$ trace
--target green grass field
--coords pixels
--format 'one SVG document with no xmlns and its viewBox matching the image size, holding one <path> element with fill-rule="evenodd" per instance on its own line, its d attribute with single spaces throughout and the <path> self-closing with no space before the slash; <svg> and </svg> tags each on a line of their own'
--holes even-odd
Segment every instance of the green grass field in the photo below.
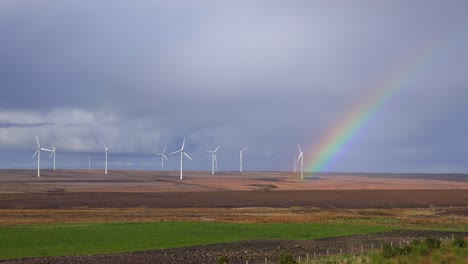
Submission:
<svg viewBox="0 0 468 264">
<path fill-rule="evenodd" d="M 58 225 L 32 226 L 0 228 L 0 259 L 7 259 L 46 256 L 77 255 L 126 252 L 168 248 L 252 239 L 289 239 L 300 240 L 339 236 L 344 236 L 356 234 L 366 234 L 393 230 L 392 228 L 379 226 L 344 224 L 322 224 L 318 223 L 296 224 L 246 224 L 183 222 L 155 222 L 151 223 L 122 223 Z"/>
</svg>

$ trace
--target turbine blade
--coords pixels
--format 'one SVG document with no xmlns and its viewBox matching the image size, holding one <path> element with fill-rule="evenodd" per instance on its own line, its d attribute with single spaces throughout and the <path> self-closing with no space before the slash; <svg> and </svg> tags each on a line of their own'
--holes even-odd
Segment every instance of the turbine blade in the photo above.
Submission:
<svg viewBox="0 0 468 264">
<path fill-rule="evenodd" d="M 156 156 L 164 155 L 164 153 L 159 153 L 155 155 L 158 155 Z"/>
<path fill-rule="evenodd" d="M 212 152 L 217 152 L 221 145 L 220 145 Z"/>
<path fill-rule="evenodd" d="M 184 155 L 191 160 L 193 159 L 187 154 L 188 153 L 183 152 Z"/>
<path fill-rule="evenodd" d="M 302 152 L 302 151 L 299 143 L 298 142 L 298 147 L 301 154 Z"/>
<path fill-rule="evenodd" d="M 184 150 L 185 142 L 185 138 L 184 136 L 183 143 L 181 149 L 182 150 Z"/>
<path fill-rule="evenodd" d="M 168 155 L 171 155 L 181 152 L 181 150 L 177 150 L 177 151 L 171 153 Z"/>
<path fill-rule="evenodd" d="M 165 153 L 166 151 L 167 146 L 166 145 L 162 153 Z"/>
<path fill-rule="evenodd" d="M 299 161 L 303 155 L 303 153 L 301 153 L 298 158 L 296 162 L 296 163 L 299 162 Z"/>
<path fill-rule="evenodd" d="M 52 151 L 49 157 L 49 158 L 53 156 L 52 155 L 54 154 L 54 151 Z"/>
<path fill-rule="evenodd" d="M 248 147 L 244 147 L 241 151 L 242 152 L 246 150 L 247 148 Z"/>
<path fill-rule="evenodd" d="M 166 155 L 163 155 L 163 158 L 167 160 L 165 161 L 168 161 L 168 159 Z"/>
<path fill-rule="evenodd" d="M 37 136 L 36 135 L 36 140 L 39 147 L 40 147 L 40 144 Z"/>
<path fill-rule="evenodd" d="M 108 152 L 108 149 L 106 145 L 104 144 L 106 152 L 107 150 Z"/>
<path fill-rule="evenodd" d="M 214 153 L 214 152 L 209 150 L 205 150 L 205 151 L 210 153 Z"/>
<path fill-rule="evenodd" d="M 32 155 L 32 159 L 36 156 L 39 150 L 37 149 L 33 156 Z"/>
</svg>

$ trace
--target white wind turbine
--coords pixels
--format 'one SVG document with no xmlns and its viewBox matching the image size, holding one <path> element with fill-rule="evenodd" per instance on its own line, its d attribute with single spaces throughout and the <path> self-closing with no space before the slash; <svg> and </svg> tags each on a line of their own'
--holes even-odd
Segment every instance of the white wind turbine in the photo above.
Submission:
<svg viewBox="0 0 468 264">
<path fill-rule="evenodd" d="M 106 145 L 104 143 L 105 151 L 105 173 L 107 176 L 108 172 L 108 149 Z"/>
<path fill-rule="evenodd" d="M 294 175 L 296 172 L 296 162 L 297 164 L 296 159 L 296 155 L 293 155 L 293 161 L 294 171 Z"/>
<path fill-rule="evenodd" d="M 53 148 L 49 157 L 49 158 L 52 157 L 53 154 L 53 170 L 56 170 L 56 164 L 55 166 L 56 162 L 56 149 L 54 146 Z"/>
<path fill-rule="evenodd" d="M 92 169 L 91 168 L 91 156 L 88 155 L 88 170 Z"/>
<path fill-rule="evenodd" d="M 241 151 L 240 149 L 240 173 L 243 173 L 243 153 L 247 148 L 248 147 L 244 147 Z"/>
<path fill-rule="evenodd" d="M 40 156 L 41 150 L 47 151 L 51 152 L 52 150 L 44 148 L 42 148 L 40 144 L 37 135 L 36 137 L 37 145 L 38 145 L 37 149 L 33 156 L 32 157 L 33 159 L 36 155 L 38 156 L 37 161 L 37 177 L 40 177 Z"/>
<path fill-rule="evenodd" d="M 184 151 L 185 141 L 185 137 L 184 137 L 181 149 L 169 154 L 170 155 L 172 155 L 180 152 L 181 159 L 180 160 L 180 180 L 184 179 L 183 178 L 183 155 L 184 155 L 191 160 L 193 159 Z"/>
<path fill-rule="evenodd" d="M 163 152 L 156 154 L 159 156 L 161 156 L 161 170 L 164 170 L 164 159 L 166 159 L 166 162 L 168 160 L 166 154 L 165 156 L 166 148 L 167 147 L 166 145 L 163 151 Z"/>
<path fill-rule="evenodd" d="M 303 153 L 299 144 L 298 142 L 299 154 L 298 158 L 296 162 L 300 162 L 298 161 L 301 160 L 301 179 L 303 179 Z"/>
<path fill-rule="evenodd" d="M 211 153 L 212 165 L 212 174 L 214 174 L 215 170 L 215 165 L 216 167 L 216 172 L 217 170 L 217 157 L 215 153 L 217 152 L 220 147 L 220 144 L 216 149 L 212 151 L 208 150 L 205 150 L 210 153 Z"/>
</svg>

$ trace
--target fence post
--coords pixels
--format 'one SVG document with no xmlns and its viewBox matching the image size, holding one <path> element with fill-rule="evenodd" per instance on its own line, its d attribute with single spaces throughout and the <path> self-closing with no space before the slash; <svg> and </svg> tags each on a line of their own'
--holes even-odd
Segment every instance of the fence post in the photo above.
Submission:
<svg viewBox="0 0 468 264">
<path fill-rule="evenodd" d="M 265 264 L 267 264 L 267 258 L 265 258 Z"/>
<path fill-rule="evenodd" d="M 309 256 L 307 252 L 306 257 L 308 263 L 309 260 Z"/>
<path fill-rule="evenodd" d="M 298 263 L 301 263 L 301 257 L 299 255 L 298 259 Z"/>
<path fill-rule="evenodd" d="M 371 249 L 374 250 L 374 247 L 372 243 L 371 245 Z"/>
</svg>

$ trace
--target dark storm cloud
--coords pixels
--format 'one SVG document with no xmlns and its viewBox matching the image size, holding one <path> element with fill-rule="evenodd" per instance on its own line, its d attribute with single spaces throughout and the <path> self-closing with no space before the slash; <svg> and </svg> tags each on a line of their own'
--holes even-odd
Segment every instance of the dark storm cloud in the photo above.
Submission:
<svg viewBox="0 0 468 264">
<path fill-rule="evenodd" d="M 54 124 L 50 122 L 32 123 L 20 123 L 8 122 L 4 122 L 0 120 L 0 128 L 26 128 L 37 127 L 54 125 Z"/>
<path fill-rule="evenodd" d="M 329 128 L 360 103 L 377 84 L 421 48 L 447 35 L 447 43 L 435 53 L 431 62 L 422 66 L 401 91 L 388 101 L 379 112 L 330 166 L 330 170 L 417 170 L 430 171 L 432 166 L 440 168 L 468 169 L 462 162 L 453 158 L 441 161 L 453 147 L 453 153 L 461 153 L 462 146 L 468 146 L 461 115 L 468 110 L 460 98 L 466 98 L 468 59 L 464 47 L 468 39 L 465 1 L 354 1 L 350 3 L 323 1 L 298 1 L 291 3 L 276 1 L 238 1 L 231 3 L 212 1 L 183 3 L 176 1 L 0 1 L 0 121 L 0 146 L 24 150 L 34 147 L 34 136 L 38 135 L 46 144 L 54 144 L 67 153 L 101 152 L 105 142 L 122 161 L 146 157 L 167 145 L 172 150 L 177 149 L 185 135 L 189 147 L 199 159 L 188 166 L 204 169 L 208 159 L 203 150 L 222 144 L 225 168 L 236 169 L 238 150 L 248 144 L 253 169 L 290 169 L 289 160 L 295 150 L 297 141 L 301 141 L 310 152 Z M 14 126 L 8 124 L 49 124 L 42 126 Z M 438 154 L 442 146 L 449 146 L 443 153 Z"/>
</svg>

